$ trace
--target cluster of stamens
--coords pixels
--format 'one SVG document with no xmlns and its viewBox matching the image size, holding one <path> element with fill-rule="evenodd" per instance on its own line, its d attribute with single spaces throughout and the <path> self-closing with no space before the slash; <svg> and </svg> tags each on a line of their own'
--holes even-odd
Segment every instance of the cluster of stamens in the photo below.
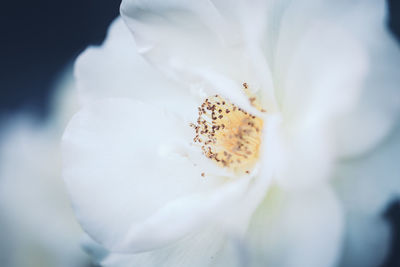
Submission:
<svg viewBox="0 0 400 267">
<path fill-rule="evenodd" d="M 190 124 L 195 130 L 194 142 L 200 145 L 204 155 L 215 162 L 222 167 L 226 167 L 238 173 L 248 173 L 258 159 L 263 125 L 263 120 L 247 112 L 219 96 L 219 94 L 206 99 L 198 109 L 198 118 L 196 123 Z"/>
</svg>

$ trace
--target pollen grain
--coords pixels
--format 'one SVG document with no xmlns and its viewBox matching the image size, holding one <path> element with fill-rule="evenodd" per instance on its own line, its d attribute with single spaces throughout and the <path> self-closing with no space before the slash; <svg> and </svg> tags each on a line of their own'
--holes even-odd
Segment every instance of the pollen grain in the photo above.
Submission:
<svg viewBox="0 0 400 267">
<path fill-rule="evenodd" d="M 194 142 L 200 145 L 204 155 L 213 161 L 219 166 L 228 168 L 237 173 L 249 173 L 249 169 L 253 168 L 259 156 L 260 145 L 263 126 L 263 120 L 251 114 L 231 103 L 227 100 L 218 95 L 206 99 L 198 109 L 198 117 L 196 122 L 189 125 L 194 128 L 195 132 Z"/>
</svg>

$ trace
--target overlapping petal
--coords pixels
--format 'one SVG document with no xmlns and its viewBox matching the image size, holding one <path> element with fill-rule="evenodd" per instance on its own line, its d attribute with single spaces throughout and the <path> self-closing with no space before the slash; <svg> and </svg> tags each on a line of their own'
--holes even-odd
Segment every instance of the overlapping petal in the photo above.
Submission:
<svg viewBox="0 0 400 267">
<path fill-rule="evenodd" d="M 245 263 L 245 256 L 241 250 L 240 243 L 236 240 L 229 237 L 224 230 L 217 226 L 207 224 L 204 230 L 188 236 L 163 248 L 151 251 L 133 255 L 111 254 L 101 261 L 102 266 L 128 266 L 143 267 L 152 266 L 175 267 L 180 267 L 191 266 L 195 267 L 208 266 L 212 267 L 225 266 L 240 267 Z"/>
<path fill-rule="evenodd" d="M 345 157 L 358 155 L 377 145 L 390 131 L 399 109 L 400 97 L 397 88 L 399 74 L 396 65 L 399 60 L 399 53 L 398 48 L 388 31 L 386 24 L 387 14 L 385 1 L 335 1 L 313 0 L 311 1 L 291 1 L 276 24 L 280 26 L 276 44 L 275 55 L 272 60 L 278 101 L 282 103 L 286 95 L 286 82 L 291 80 L 297 87 L 303 79 L 290 79 L 286 76 L 296 56 L 298 46 L 304 35 L 311 29 L 319 25 L 325 28 L 319 37 L 312 43 L 307 46 L 312 49 L 320 47 L 324 43 L 328 45 L 323 55 L 316 56 L 312 51 L 308 59 L 322 58 L 330 63 L 335 62 L 340 63 L 341 69 L 324 68 L 324 64 L 317 64 L 320 68 L 314 71 L 313 76 L 317 81 L 319 76 L 333 75 L 343 73 L 346 69 L 348 74 L 353 73 L 359 69 L 355 64 L 360 62 L 360 47 L 367 60 L 368 68 L 358 89 L 354 86 L 350 89 L 360 93 L 355 95 L 342 86 L 336 88 L 329 84 L 328 88 L 334 89 L 330 94 L 336 94 L 333 99 L 341 100 L 349 96 L 356 100 L 347 112 L 339 118 L 335 126 L 336 139 L 335 144 L 337 152 L 340 156 Z M 362 44 L 356 49 L 353 45 L 346 49 L 347 38 L 336 38 L 330 34 L 330 27 L 325 27 L 327 22 L 335 26 L 337 30 L 344 32 L 353 39 L 352 43 Z M 336 58 L 334 56 L 338 51 L 342 53 L 342 57 Z M 311 101 L 306 96 L 302 95 L 300 100 Z M 346 58 L 345 54 L 351 51 L 355 52 Z M 305 60 L 305 71 L 309 63 Z M 344 77 L 336 77 L 337 81 Z"/>
<path fill-rule="evenodd" d="M 180 238 L 197 228 L 204 222 L 222 214 L 216 212 L 236 203 L 245 191 L 251 178 L 226 181 L 222 178 L 212 177 L 206 179 L 201 176 L 201 171 L 190 159 L 184 150 L 173 150 L 165 154 L 165 146 L 179 145 L 186 140 L 184 135 L 187 124 L 175 125 L 174 117 L 158 109 L 135 101 L 120 99 L 110 99 L 89 104 L 73 118 L 64 135 L 63 141 L 64 163 L 65 169 L 64 176 L 68 186 L 77 216 L 84 228 L 91 236 L 111 250 L 124 251 L 143 251 L 161 246 Z"/>
<path fill-rule="evenodd" d="M 339 252 L 343 225 L 342 210 L 326 180 L 331 177 L 338 157 L 349 157 L 370 150 L 389 133 L 400 105 L 399 92 L 395 89 L 397 72 L 392 57 L 395 48 L 383 26 L 384 15 L 383 4 L 376 1 L 329 1 L 321 0 L 232 2 L 223 0 L 203 1 L 126 0 L 122 2 L 121 13 L 135 39 L 119 19 L 115 22 L 103 47 L 88 49 L 78 60 L 76 72 L 85 108 L 73 118 L 64 136 L 65 175 L 79 220 L 89 234 L 108 249 L 115 252 L 140 253 L 135 255 L 110 254 L 102 263 L 111 266 L 219 266 L 221 257 L 232 259 L 231 266 L 243 263 L 242 259 L 231 255 L 249 256 L 254 266 L 262 266 L 268 263 L 272 266 L 334 266 Z M 260 163 L 252 175 L 236 179 L 220 170 L 199 153 L 188 147 L 191 138 L 186 121 L 158 108 L 162 107 L 193 119 L 198 100 L 219 93 L 242 108 L 264 119 L 265 125 Z M 349 168 L 345 162 L 339 174 L 357 184 L 365 166 L 351 162 Z M 263 114 L 251 106 L 241 87 L 245 81 L 269 113 Z M 372 207 L 365 207 L 368 214 L 375 214 L 387 203 L 387 190 Z M 250 219 L 249 240 L 250 252 L 235 241 L 242 240 Z M 260 203 L 274 178 L 279 189 L 273 189 L 260 207 Z M 370 38 L 364 26 L 369 25 L 373 35 L 382 37 L 379 44 Z M 127 97 L 133 100 L 103 100 L 110 97 Z M 202 167 L 210 173 L 212 177 L 201 178 Z M 154 71 L 140 55 L 167 76 Z M 279 118 L 282 123 L 271 124 L 270 118 Z M 383 234 L 388 228 L 379 227 Z M 357 211 L 352 221 L 357 221 Z"/>
<path fill-rule="evenodd" d="M 172 76 L 177 76 L 173 72 L 178 65 L 189 66 L 199 66 L 219 72 L 234 72 L 238 73 L 237 64 L 228 64 L 237 61 L 238 57 L 232 55 L 238 55 L 234 47 L 235 42 L 231 39 L 236 35 L 234 29 L 224 19 L 212 3 L 208 1 L 139 1 L 133 0 L 123 2 L 121 8 L 121 12 L 125 20 L 133 33 L 140 52 L 146 55 L 147 58 L 158 67 Z"/>
<path fill-rule="evenodd" d="M 286 192 L 276 187 L 272 189 L 257 210 L 252 219 L 248 235 L 248 245 L 252 261 L 250 266 L 267 266 L 298 267 L 296 266 L 323 267 L 334 266 L 337 261 L 337 256 L 340 254 L 343 223 L 342 212 L 340 205 L 330 187 L 324 184 L 303 190 L 299 190 L 295 192 Z"/>
<path fill-rule="evenodd" d="M 269 68 L 266 61 L 260 61 L 249 52 L 253 52 L 260 56 L 259 47 L 250 46 L 245 40 L 242 33 L 226 17 L 227 3 L 219 3 L 220 6 L 210 1 L 140 1 L 133 0 L 122 2 L 121 13 L 131 30 L 138 45 L 139 51 L 154 65 L 169 76 L 189 87 L 200 87 L 204 90 L 224 90 L 226 97 L 233 97 L 233 95 L 241 93 L 241 86 L 243 82 L 248 82 L 255 91 L 267 85 L 268 92 L 264 94 L 265 101 L 274 106 L 273 92 L 271 78 L 268 74 Z M 230 85 L 224 88 L 209 77 L 209 73 L 230 81 Z M 262 70 L 267 70 L 261 75 Z"/>
<path fill-rule="evenodd" d="M 400 169 L 396 161 L 399 156 L 400 146 L 400 131 L 398 123 L 395 130 L 385 143 L 371 153 L 362 157 L 352 159 L 341 163 L 338 169 L 335 181 L 335 187 L 349 215 L 346 221 L 347 229 L 344 256 L 344 263 L 352 265 L 375 266 L 381 264 L 383 259 L 387 252 L 390 233 L 389 225 L 382 217 L 384 211 L 387 206 L 392 200 L 400 195 L 400 183 L 398 176 Z"/>
<path fill-rule="evenodd" d="M 121 18 L 117 18 L 111 25 L 103 45 L 98 47 L 89 47 L 80 55 L 75 64 L 75 73 L 77 85 L 79 89 L 81 103 L 84 105 L 94 101 L 108 98 L 123 97 L 143 101 L 152 105 L 173 109 L 182 110 L 181 115 L 188 112 L 187 107 L 195 105 L 189 91 L 181 87 L 176 83 L 169 80 L 146 62 L 139 54 L 134 40 L 126 25 Z"/>
<path fill-rule="evenodd" d="M 383 141 L 386 136 L 390 133 L 398 117 L 398 113 L 400 109 L 400 93 L 398 86 L 400 79 L 400 71 L 397 64 L 400 60 L 400 50 L 393 37 L 390 33 L 387 27 L 387 7 L 385 1 L 356 1 L 351 8 L 347 9 L 344 17 L 340 25 L 347 28 L 357 39 L 361 41 L 365 48 L 370 62 L 368 72 L 363 83 L 362 93 L 357 104 L 353 108 L 351 112 L 341 117 L 335 127 L 337 135 L 337 149 L 341 157 L 352 157 L 360 155 L 371 150 Z"/>
</svg>

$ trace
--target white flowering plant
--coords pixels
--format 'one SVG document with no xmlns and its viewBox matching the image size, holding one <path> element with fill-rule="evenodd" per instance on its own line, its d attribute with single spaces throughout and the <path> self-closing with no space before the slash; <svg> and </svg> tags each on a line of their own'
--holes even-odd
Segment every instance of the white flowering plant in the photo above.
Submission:
<svg viewBox="0 0 400 267">
<path fill-rule="evenodd" d="M 93 240 L 93 247 L 101 246 L 106 251 L 98 261 L 106 266 L 375 266 L 381 262 L 387 250 L 388 229 L 378 214 L 398 189 L 393 173 L 379 175 L 380 159 L 391 166 L 395 165 L 395 152 L 379 150 L 395 125 L 400 104 L 398 48 L 385 27 L 386 9 L 383 1 L 306 0 L 242 1 L 123 0 L 121 7 L 121 16 L 111 26 L 103 46 L 88 48 L 76 61 L 75 70 L 82 108 L 71 120 L 63 136 L 64 176 L 78 221 Z M 379 199 L 369 200 L 360 218 L 361 205 L 357 205 L 358 190 L 367 190 L 380 182 L 388 186 L 378 192 Z M 354 235 L 358 225 L 373 221 L 378 232 L 373 236 Z M 366 240 L 374 246 L 361 245 Z"/>
</svg>

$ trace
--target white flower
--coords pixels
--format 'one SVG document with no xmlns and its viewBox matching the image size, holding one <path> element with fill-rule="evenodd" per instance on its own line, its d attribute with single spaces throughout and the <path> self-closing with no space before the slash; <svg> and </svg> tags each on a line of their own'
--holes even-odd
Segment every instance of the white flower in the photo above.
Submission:
<svg viewBox="0 0 400 267">
<path fill-rule="evenodd" d="M 78 220 L 91 237 L 112 253 L 100 261 L 107 266 L 331 266 L 339 263 L 345 221 L 343 209 L 330 183 L 338 174 L 343 177 L 353 174 L 341 166 L 343 160 L 357 157 L 372 150 L 390 131 L 399 107 L 399 94 L 396 89 L 398 56 L 395 45 L 388 36 L 384 23 L 385 11 L 384 3 L 373 1 L 254 1 L 143 1 L 127 0 L 122 3 L 121 12 L 127 27 L 119 18 L 112 26 L 103 47 L 87 49 L 77 61 L 75 70 L 84 108 L 74 116 L 64 134 L 63 143 L 65 176 Z M 383 248 L 376 251 L 377 259 L 385 252 Z M 141 56 L 158 69 L 153 69 Z M 342 259 L 351 263 L 354 258 Z"/>
<path fill-rule="evenodd" d="M 81 249 L 79 243 L 83 233 L 79 226 L 74 218 L 61 176 L 61 160 L 60 141 L 63 130 L 71 116 L 77 109 L 77 97 L 71 71 L 68 71 L 64 76 L 55 90 L 55 94 L 51 99 L 51 111 L 47 119 L 42 122 L 31 113 L 23 112 L 8 117 L 2 122 L 0 140 L 0 210 L 1 214 L 0 223 L 1 227 L 0 260 L 2 266 L 64 267 L 77 266 L 83 267 L 90 263 L 90 259 Z"/>
</svg>

